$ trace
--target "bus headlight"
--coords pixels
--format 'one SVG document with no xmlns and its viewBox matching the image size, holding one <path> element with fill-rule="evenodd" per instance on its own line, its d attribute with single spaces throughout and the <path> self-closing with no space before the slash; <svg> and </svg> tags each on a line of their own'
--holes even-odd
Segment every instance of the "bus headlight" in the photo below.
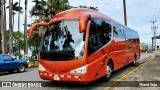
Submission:
<svg viewBox="0 0 160 90">
<path fill-rule="evenodd" d="M 73 70 L 69 73 L 76 74 L 83 74 L 87 73 L 87 66 L 89 65 L 84 65 L 86 66 L 83 66 L 74 70 Z"/>
<path fill-rule="evenodd" d="M 41 71 L 45 71 L 47 69 L 45 68 L 40 64 L 39 65 L 39 70 Z"/>
</svg>

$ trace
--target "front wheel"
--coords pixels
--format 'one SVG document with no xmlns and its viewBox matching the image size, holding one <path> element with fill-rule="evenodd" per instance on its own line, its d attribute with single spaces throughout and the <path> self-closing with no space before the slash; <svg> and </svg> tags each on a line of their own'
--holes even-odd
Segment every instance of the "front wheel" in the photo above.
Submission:
<svg viewBox="0 0 160 90">
<path fill-rule="evenodd" d="M 17 71 L 20 73 L 22 72 L 26 72 L 25 71 L 26 68 L 24 64 L 20 64 L 18 67 Z"/>
<path fill-rule="evenodd" d="M 109 61 L 106 67 L 106 73 L 107 73 L 105 77 L 104 75 L 104 81 L 106 81 L 106 82 L 110 80 L 111 78 L 111 77 L 113 70 L 113 66 L 111 62 Z"/>
</svg>

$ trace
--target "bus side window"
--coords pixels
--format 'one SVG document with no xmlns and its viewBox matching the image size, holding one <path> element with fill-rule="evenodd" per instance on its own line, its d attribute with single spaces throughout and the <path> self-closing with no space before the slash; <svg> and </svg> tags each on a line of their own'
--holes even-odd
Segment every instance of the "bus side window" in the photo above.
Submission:
<svg viewBox="0 0 160 90">
<path fill-rule="evenodd" d="M 111 39 L 111 24 L 110 24 L 111 22 L 106 20 L 94 19 L 91 23 L 90 28 L 89 41 L 88 45 L 89 43 L 88 48 L 89 46 L 88 55 L 90 55 L 95 52 L 99 49 L 106 45 Z"/>
<path fill-rule="evenodd" d="M 123 30 L 122 26 L 116 23 L 113 23 L 113 28 L 114 32 L 112 33 L 114 33 L 114 37 L 121 38 L 125 38 L 123 31 Z"/>
<path fill-rule="evenodd" d="M 96 51 L 97 46 L 96 48 L 97 45 L 98 47 L 97 43 L 97 37 L 96 39 L 97 35 L 97 28 L 96 30 L 97 27 L 96 22 L 92 21 L 90 27 L 90 31 L 88 43 L 89 44 L 88 47 L 89 48 L 88 53 L 90 55 L 95 51 Z"/>
</svg>

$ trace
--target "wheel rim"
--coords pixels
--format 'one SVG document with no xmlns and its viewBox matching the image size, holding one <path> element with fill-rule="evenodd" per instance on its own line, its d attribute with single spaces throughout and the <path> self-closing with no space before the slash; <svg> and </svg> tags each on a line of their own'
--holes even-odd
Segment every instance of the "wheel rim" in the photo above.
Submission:
<svg viewBox="0 0 160 90">
<path fill-rule="evenodd" d="M 136 59 L 135 57 L 133 64 L 134 62 L 134 66 L 136 63 Z"/>
<path fill-rule="evenodd" d="M 136 62 L 134 59 L 134 66 Z"/>
<path fill-rule="evenodd" d="M 111 77 L 110 76 L 112 72 L 111 66 L 109 65 L 108 64 L 106 69 L 107 75 L 107 77 Z"/>
<path fill-rule="evenodd" d="M 20 65 L 19 68 L 19 69 L 22 73 L 25 69 L 24 65 Z"/>
</svg>

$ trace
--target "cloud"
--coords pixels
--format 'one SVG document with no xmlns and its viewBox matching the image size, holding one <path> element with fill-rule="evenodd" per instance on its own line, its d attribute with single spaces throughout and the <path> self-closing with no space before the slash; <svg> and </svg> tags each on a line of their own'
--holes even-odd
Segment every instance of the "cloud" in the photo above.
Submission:
<svg viewBox="0 0 160 90">
<path fill-rule="evenodd" d="M 151 38 L 153 35 L 153 33 L 150 27 L 151 27 L 151 25 L 150 21 L 154 12 L 155 6 L 157 1 L 153 2 L 153 0 L 126 0 L 127 14 L 127 18 L 128 26 L 133 29 L 134 29 L 139 32 L 140 37 L 141 41 L 147 43 L 151 43 Z M 121 0 L 95 0 L 97 1 L 89 0 L 78 0 L 78 2 L 77 4 L 77 0 L 69 0 L 70 4 L 74 6 L 84 5 L 89 6 L 97 6 L 100 12 L 101 12 L 114 19 L 123 24 L 124 23 L 123 10 L 123 1 Z M 160 5 L 157 7 L 160 8 Z M 157 12 L 159 11 L 157 8 Z M 160 35 L 160 32 L 158 32 L 159 33 Z M 155 14 L 157 14 L 156 12 Z"/>
<path fill-rule="evenodd" d="M 151 25 L 150 21 L 154 12 L 156 17 L 155 17 L 152 19 L 159 18 L 157 15 L 160 10 L 159 11 L 160 6 L 160 2 L 159 1 L 159 5 L 157 8 L 156 12 L 155 12 L 155 8 L 158 0 L 152 1 L 154 0 L 126 0 L 127 12 L 127 16 L 128 26 L 137 31 L 138 31 L 140 36 L 141 42 L 150 43 L 151 43 L 150 39 L 153 35 L 153 33 L 150 27 L 151 27 Z M 123 10 L 123 0 L 68 0 L 70 4 L 70 5 L 78 7 L 79 5 L 83 5 L 90 6 L 98 7 L 99 11 L 114 19 L 123 24 L 124 23 Z M 29 11 L 34 4 L 35 3 L 31 2 L 33 0 L 28 0 L 28 24 L 32 23 L 35 19 L 34 16 L 32 19 L 29 15 Z M 24 21 L 24 14 L 25 13 L 21 14 L 21 31 L 23 31 L 24 27 L 23 25 Z M 17 30 L 17 25 L 18 19 L 15 19 L 15 30 Z M 21 5 L 24 9 L 24 0 L 21 0 Z M 157 34 L 158 36 L 160 33 L 160 31 L 158 31 Z M 9 19 L 7 18 L 7 22 L 9 22 Z M 14 17 L 17 18 L 18 14 Z M 7 17 L 9 17 L 9 15 L 7 12 L 8 16 Z M 13 0 L 15 1 L 17 0 Z M 159 21 L 158 23 L 160 23 Z M 9 27 L 9 24 L 8 25 Z"/>
</svg>

